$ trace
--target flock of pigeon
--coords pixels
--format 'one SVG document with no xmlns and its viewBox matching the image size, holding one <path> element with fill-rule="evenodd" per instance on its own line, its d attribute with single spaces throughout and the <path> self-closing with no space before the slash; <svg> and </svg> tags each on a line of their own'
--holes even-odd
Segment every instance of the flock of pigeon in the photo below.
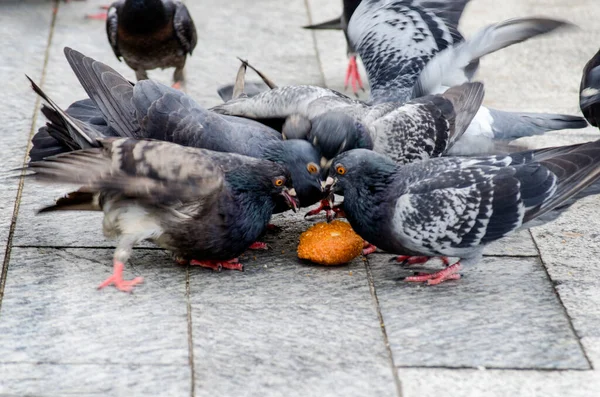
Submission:
<svg viewBox="0 0 600 397">
<path fill-rule="evenodd" d="M 505 141 L 555 130 L 579 128 L 600 123 L 600 51 L 584 68 L 579 100 L 585 118 L 565 115 L 506 112 L 482 106 L 484 84 L 472 81 L 481 57 L 511 45 L 570 26 L 566 22 L 545 18 L 518 18 L 494 24 L 465 40 L 456 27 L 468 0 L 379 0 L 345 1 L 343 17 L 311 28 L 341 27 L 347 36 L 350 59 L 347 76 L 355 91 L 362 86 L 356 65 L 356 54 L 363 60 L 371 88 L 369 101 L 364 102 L 327 88 L 305 85 L 278 87 L 261 73 L 266 83 L 245 91 L 246 60 L 242 62 L 235 84 L 219 90 L 225 102 L 207 110 L 181 91 L 186 56 L 196 47 L 196 28 L 184 4 L 175 0 L 118 0 L 107 9 L 107 35 L 115 54 L 136 71 L 137 83 L 132 83 L 108 66 L 67 47 L 64 54 L 88 96 L 63 110 L 32 81 L 33 89 L 48 103 L 41 109 L 49 122 L 34 135 L 27 174 L 40 180 L 76 184 L 79 188 L 40 212 L 63 210 L 103 210 L 103 232 L 118 239 L 113 261 L 114 272 L 100 287 L 111 285 L 128 292 L 143 279 L 123 280 L 123 269 L 136 243 L 146 239 L 173 253 L 177 261 L 217 269 L 244 269 L 236 258 L 246 250 L 265 246 L 257 241 L 267 230 L 272 214 L 320 204 L 310 215 L 325 210 L 328 216 L 346 217 L 355 231 L 369 244 L 365 254 L 377 248 L 399 255 L 398 261 L 414 265 L 437 257 L 446 265 L 441 271 L 409 277 L 407 281 L 434 283 L 458 279 L 462 264 L 479 261 L 484 246 L 520 228 L 551 220 L 578 198 L 596 192 L 590 186 L 600 178 L 600 141 L 506 154 L 498 151 Z M 147 79 L 146 69 L 175 67 L 174 88 Z M 333 207 L 333 193 L 343 196 L 343 203 Z"/>
</svg>

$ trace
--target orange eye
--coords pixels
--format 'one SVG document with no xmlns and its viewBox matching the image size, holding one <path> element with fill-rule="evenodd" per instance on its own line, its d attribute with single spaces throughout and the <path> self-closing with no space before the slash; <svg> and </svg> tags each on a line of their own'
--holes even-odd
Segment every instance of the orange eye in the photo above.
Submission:
<svg viewBox="0 0 600 397">
<path fill-rule="evenodd" d="M 275 186 L 279 187 L 283 186 L 285 182 L 283 178 L 279 178 L 275 180 L 274 183 Z"/>
<path fill-rule="evenodd" d="M 308 172 L 312 174 L 316 174 L 319 170 L 318 166 L 314 163 L 309 163 L 307 166 L 307 168 Z"/>
<path fill-rule="evenodd" d="M 340 165 L 339 164 L 336 168 L 336 172 L 340 175 L 344 175 L 346 172 L 346 170 L 344 166 Z"/>
</svg>

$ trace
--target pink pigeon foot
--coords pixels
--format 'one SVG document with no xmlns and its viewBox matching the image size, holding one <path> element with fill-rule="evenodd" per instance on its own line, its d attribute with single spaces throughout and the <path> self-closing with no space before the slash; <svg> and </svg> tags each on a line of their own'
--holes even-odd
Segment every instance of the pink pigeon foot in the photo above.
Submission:
<svg viewBox="0 0 600 397">
<path fill-rule="evenodd" d="M 125 292 L 131 292 L 134 286 L 138 284 L 143 282 L 143 277 L 137 277 L 132 280 L 123 280 L 122 276 L 124 267 L 123 263 L 115 260 L 113 263 L 113 274 L 103 282 L 96 288 L 102 289 L 109 285 L 113 285 L 119 290 Z"/>
</svg>

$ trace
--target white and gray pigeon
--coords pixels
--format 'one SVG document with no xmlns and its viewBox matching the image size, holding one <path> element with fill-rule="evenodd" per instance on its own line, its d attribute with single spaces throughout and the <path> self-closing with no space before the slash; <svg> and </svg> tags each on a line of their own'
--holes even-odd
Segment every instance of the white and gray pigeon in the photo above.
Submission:
<svg viewBox="0 0 600 397">
<path fill-rule="evenodd" d="M 434 11 L 435 7 L 426 8 L 420 0 L 365 0 L 358 6 L 349 23 L 348 35 L 364 63 L 371 88 L 371 102 L 376 103 L 395 101 L 404 102 L 423 95 L 439 93 L 448 88 L 471 80 L 477 69 L 481 57 L 506 47 L 571 25 L 565 22 L 546 18 L 520 18 L 508 20 L 486 27 L 467 40 L 458 32 L 455 22 Z M 553 114 L 508 112 L 482 107 L 461 140 L 448 153 L 454 155 L 477 155 L 492 152 L 496 142 L 512 140 L 521 137 L 541 134 L 551 130 L 583 128 L 587 125 L 582 118 L 568 115 Z M 437 1 L 441 5 L 451 5 L 457 3 L 450 1 Z"/>
<path fill-rule="evenodd" d="M 36 178 L 53 183 L 68 183 L 82 186 L 76 191 L 68 194 L 49 207 L 43 208 L 40 212 L 72 210 L 95 210 L 104 212 L 103 231 L 106 236 L 118 239 L 113 260 L 114 274 L 101 284 L 99 289 L 112 284 L 119 290 L 128 291 L 143 280 L 139 277 L 130 281 L 124 280 L 122 276 L 124 266 L 131 254 L 133 246 L 144 239 L 174 253 L 179 260 L 218 270 L 224 268 L 244 270 L 237 258 L 266 230 L 277 197 L 283 197 L 294 209 L 296 205 L 289 173 L 284 167 L 274 162 L 233 154 L 186 147 L 167 142 L 121 138 L 99 140 L 100 147 L 59 154 L 28 165 L 28 170 L 33 171 Z"/>
<path fill-rule="evenodd" d="M 305 138 L 319 148 L 322 154 L 321 167 L 327 169 L 332 158 L 341 152 L 355 148 L 371 149 L 388 155 L 400 164 L 442 155 L 459 140 L 481 104 L 484 95 L 482 83 L 466 83 L 441 94 L 422 97 L 406 103 L 390 102 L 370 105 L 326 88 L 311 86 L 286 86 L 267 91 L 250 98 L 241 98 L 213 107 L 213 111 L 223 114 L 240 116 L 258 120 L 272 118 L 289 118 L 293 120 L 297 116 L 296 127 L 303 122 L 304 128 L 288 128 L 289 120 L 284 124 L 283 135 L 290 140 Z M 338 138 L 343 135 L 344 139 L 338 143 Z"/>
<path fill-rule="evenodd" d="M 399 165 L 387 157 L 369 150 L 357 149 L 345 152 L 334 159 L 328 183 L 332 190 L 344 195 L 342 208 L 353 229 L 363 238 L 387 252 L 401 255 L 399 260 L 411 263 L 423 263 L 430 257 L 440 257 L 447 267 L 439 272 L 408 277 L 407 281 L 424 282 L 438 284 L 446 280 L 460 278 L 458 272 L 463 265 L 479 262 L 484 246 L 507 235 L 539 218 L 565 203 L 600 178 L 600 140 L 589 143 L 517 153 L 505 156 L 492 156 L 476 158 L 448 157 L 432 159 L 406 165 Z M 448 258 L 460 258 L 453 262 Z"/>
<path fill-rule="evenodd" d="M 133 85 L 117 72 L 106 65 L 69 48 L 64 49 L 69 62 L 90 99 L 75 102 L 64 112 L 38 87 L 33 84 L 34 90 L 48 102 L 42 109 L 50 123 L 40 129 L 34 137 L 30 157 L 34 161 L 66 151 L 96 146 L 95 138 L 116 137 L 149 138 L 194 147 L 249 156 L 273 161 L 282 164 L 290 171 L 295 188 L 302 207 L 310 206 L 323 198 L 321 172 L 319 164 L 321 157 L 317 149 L 308 142 L 300 140 L 283 140 L 280 133 L 260 123 L 248 119 L 218 115 L 199 106 L 192 98 L 180 91 L 150 80 L 144 80 Z M 87 134 L 93 139 L 91 143 L 83 140 L 71 125 L 75 124 L 85 129 Z M 280 213 L 289 209 L 284 200 L 279 200 L 275 212 Z"/>
</svg>

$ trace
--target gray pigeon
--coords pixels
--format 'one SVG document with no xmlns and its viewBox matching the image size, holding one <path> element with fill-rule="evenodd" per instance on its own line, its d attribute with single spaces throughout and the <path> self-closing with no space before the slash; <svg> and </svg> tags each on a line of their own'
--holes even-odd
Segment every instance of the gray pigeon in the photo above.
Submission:
<svg viewBox="0 0 600 397">
<path fill-rule="evenodd" d="M 341 152 L 356 148 L 372 149 L 390 156 L 400 164 L 441 155 L 457 141 L 469 124 L 483 100 L 483 86 L 479 83 L 469 83 L 455 87 L 443 94 L 422 97 L 404 104 L 391 102 L 369 105 L 329 89 L 312 86 L 285 86 L 261 93 L 251 98 L 241 98 L 213 107 L 213 111 L 223 114 L 246 117 L 252 119 L 298 117 L 297 126 L 304 122 L 304 132 L 296 128 L 292 132 L 283 130 L 284 136 L 303 137 L 318 147 L 322 154 L 321 167 L 327 168 L 331 159 Z"/>
<path fill-rule="evenodd" d="M 428 2 L 413 0 L 371 0 L 360 3 L 349 23 L 348 36 L 360 55 L 366 68 L 371 88 L 371 99 L 373 103 L 396 101 L 405 102 L 413 98 L 442 92 L 449 87 L 458 85 L 471 80 L 477 69 L 481 57 L 516 43 L 563 28 L 571 26 L 567 22 L 544 18 L 521 18 L 509 20 L 486 27 L 465 41 L 456 28 L 456 22 L 439 11 Z M 461 140 L 448 153 L 454 155 L 478 155 L 493 152 L 496 143 L 526 136 L 537 135 L 552 130 L 583 128 L 587 125 L 581 117 L 555 114 L 506 112 L 482 107 Z M 459 17 L 466 2 L 440 1 L 434 3 L 460 6 L 460 13 L 450 14 Z"/>
<path fill-rule="evenodd" d="M 343 30 L 347 45 L 347 50 L 349 61 L 345 82 L 346 89 L 350 80 L 354 93 L 357 94 L 357 86 L 364 90 L 357 67 L 356 60 L 356 51 L 353 44 L 348 36 L 348 24 L 355 10 L 361 2 L 361 0 L 343 0 L 343 11 L 341 16 L 332 20 L 318 24 L 307 26 L 303 28 L 316 30 L 331 29 L 336 29 Z M 457 27 L 465 7 L 469 0 L 413 0 L 410 5 L 417 10 L 414 14 L 418 15 L 418 11 L 422 9 L 431 12 L 444 21 L 446 25 L 450 26 Z M 455 30 L 454 34 L 459 35 Z"/>
<path fill-rule="evenodd" d="M 119 290 L 128 292 L 143 279 L 124 280 L 122 276 L 124 266 L 131 254 L 134 245 L 143 240 L 151 241 L 191 264 L 217 269 L 225 268 L 243 270 L 243 266 L 236 259 L 265 231 L 278 197 L 283 197 L 293 209 L 296 205 L 289 172 L 281 165 L 265 160 L 238 155 L 180 146 L 173 143 L 125 138 L 113 138 L 99 141 L 100 147 L 60 154 L 28 165 L 34 176 L 44 181 L 81 185 L 79 189 L 58 200 L 55 205 L 44 208 L 39 212 L 66 210 L 95 210 L 104 212 L 103 231 L 106 236 L 119 238 L 113 260 L 114 274 L 101 284 L 99 289 L 112 284 Z"/>
<path fill-rule="evenodd" d="M 600 128 L 600 49 L 584 67 L 582 79 L 580 87 L 580 107 L 584 116 L 591 125 Z"/>
<path fill-rule="evenodd" d="M 134 85 L 108 66 L 66 47 L 65 54 L 90 99 L 74 102 L 65 113 L 34 84 L 34 89 L 51 105 L 41 109 L 50 122 L 33 137 L 33 147 L 30 153 L 32 161 L 65 151 L 96 146 L 95 139 L 113 136 L 118 137 L 148 138 L 177 143 L 182 145 L 238 154 L 274 161 L 284 165 L 291 173 L 295 188 L 302 206 L 309 206 L 319 201 L 323 196 L 321 181 L 320 154 L 309 142 L 298 140 L 284 141 L 278 132 L 252 120 L 218 115 L 201 107 L 184 93 L 150 80 L 141 81 Z M 72 123 L 84 129 L 86 134 L 93 139 L 86 143 L 72 127 Z M 275 213 L 290 209 L 283 200 L 279 200 Z"/>
<path fill-rule="evenodd" d="M 407 281 L 426 282 L 436 285 L 446 280 L 460 278 L 457 272 L 466 264 L 479 261 L 485 245 L 503 237 L 541 217 L 560 206 L 600 178 L 600 140 L 589 143 L 517 153 L 506 156 L 494 156 L 475 158 L 443 157 L 401 166 L 387 157 L 369 150 L 357 149 L 343 153 L 334 159 L 327 185 L 334 191 L 344 195 L 343 210 L 353 229 L 363 238 L 387 252 L 402 255 L 398 260 L 406 260 L 410 263 L 422 263 L 430 257 L 440 257 L 447 267 L 437 273 L 408 277 Z M 450 262 L 450 256 L 460 260 Z"/>
<path fill-rule="evenodd" d="M 147 70 L 162 68 L 175 67 L 173 78 L 175 88 L 180 88 L 184 81 L 184 71 L 187 55 L 192 53 L 197 43 L 197 32 L 193 21 L 186 6 L 180 0 L 117 0 L 109 7 L 107 15 L 106 28 L 108 38 L 115 55 L 119 60 L 123 59 L 129 67 L 135 71 L 137 80 L 148 79 Z"/>
</svg>

